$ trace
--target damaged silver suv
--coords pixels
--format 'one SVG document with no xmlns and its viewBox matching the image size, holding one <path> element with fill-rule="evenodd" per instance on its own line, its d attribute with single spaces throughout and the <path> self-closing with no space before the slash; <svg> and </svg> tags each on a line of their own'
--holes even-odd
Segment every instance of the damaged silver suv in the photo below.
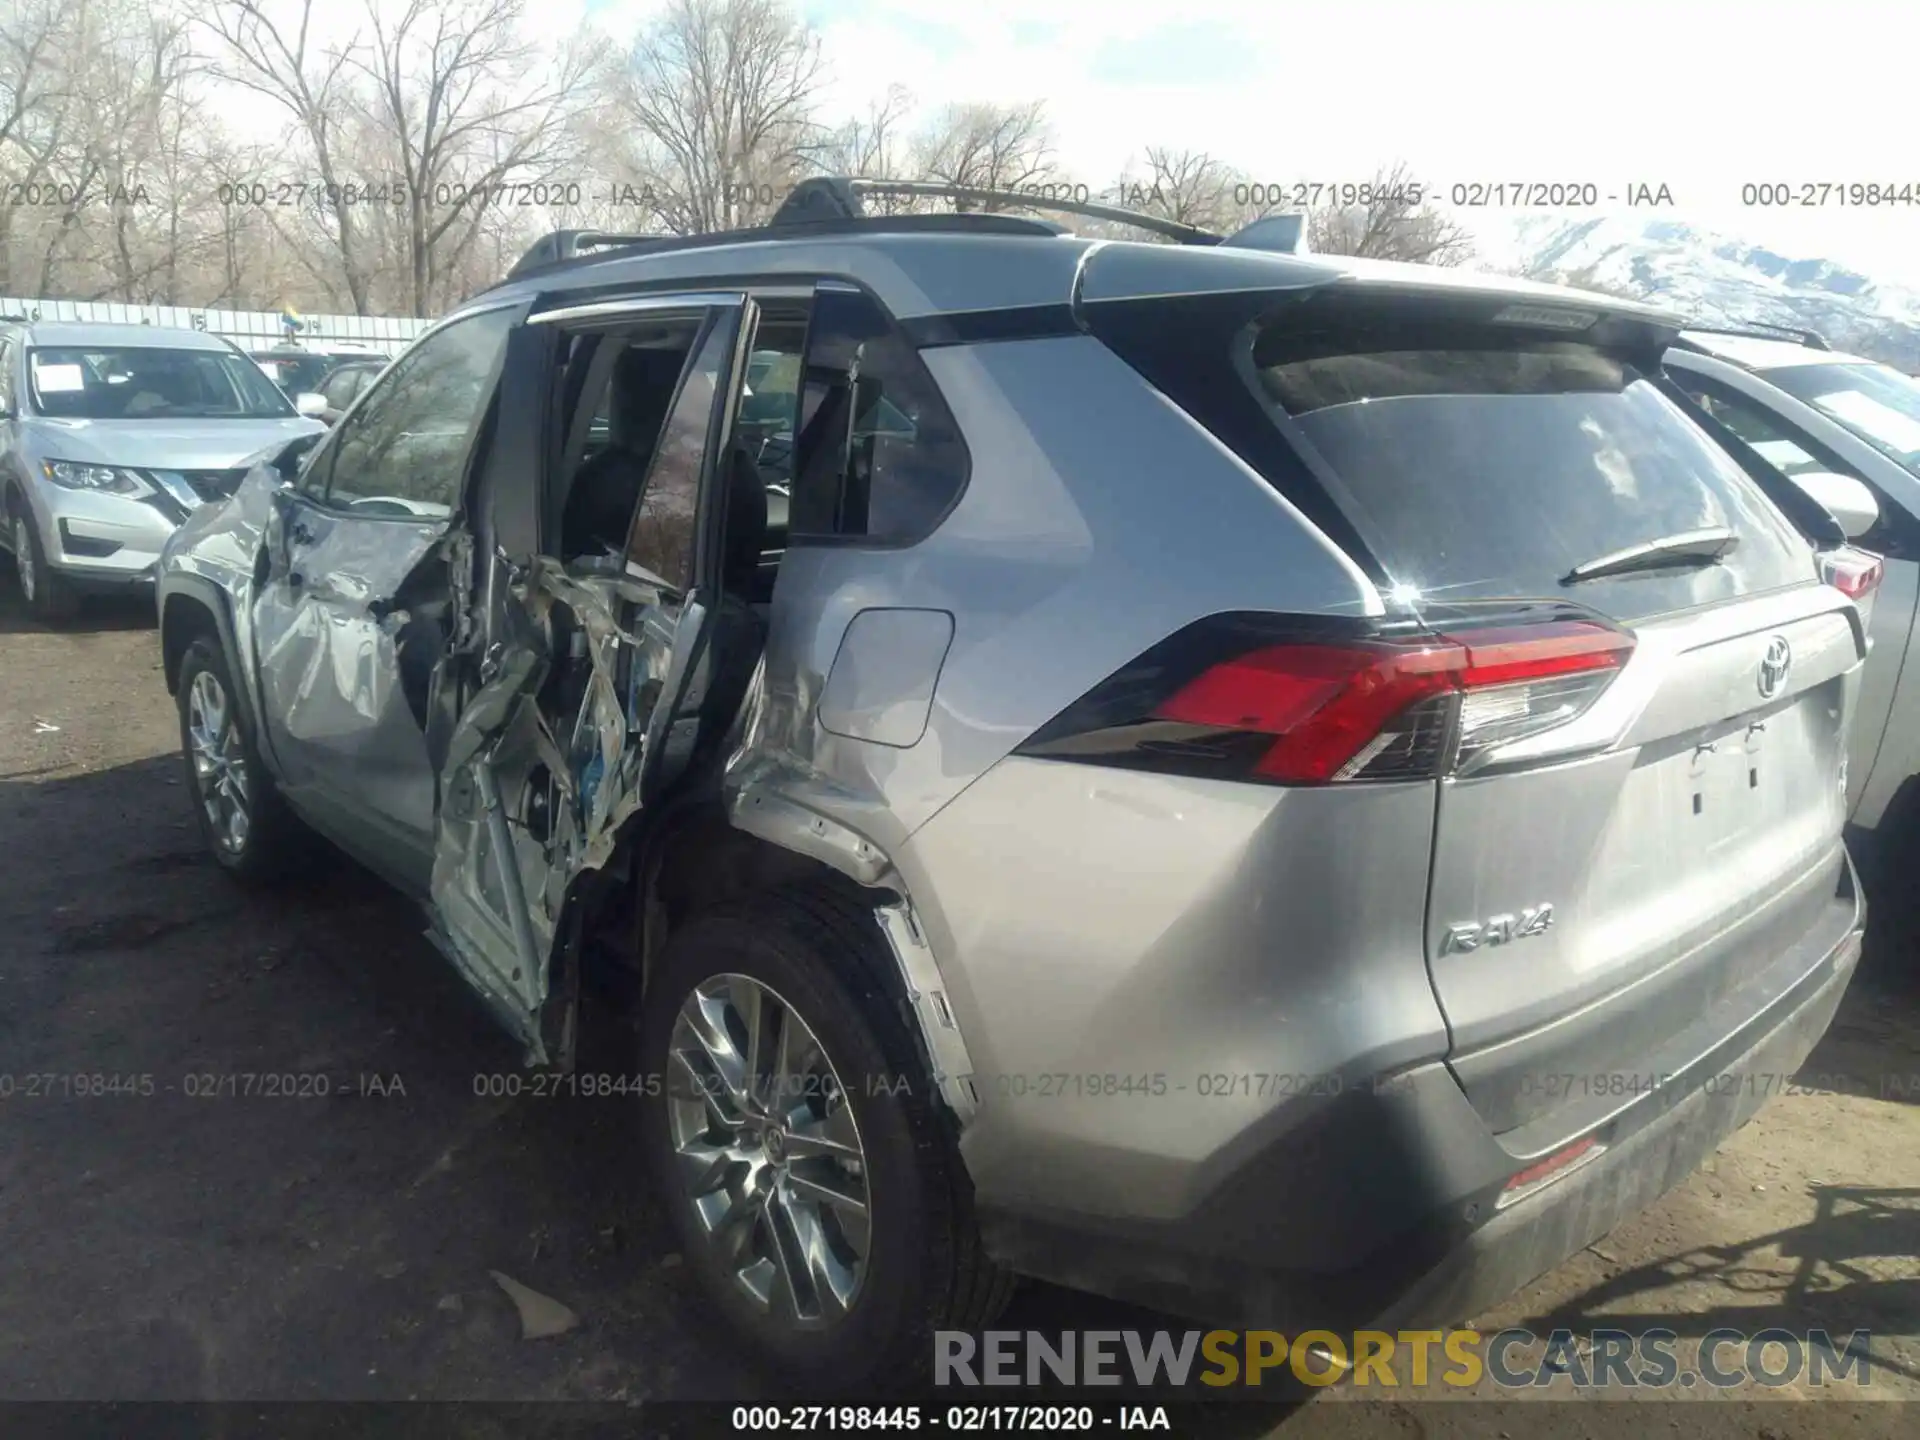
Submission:
<svg viewBox="0 0 1920 1440">
<path fill-rule="evenodd" d="M 1093 240 L 1007 213 L 865 217 L 858 182 L 814 181 L 759 230 L 681 240 L 560 234 L 421 338 L 322 437 L 265 457 L 225 507 L 197 512 L 168 549 L 160 582 L 164 659 L 204 833 L 221 864 L 247 880 L 275 874 L 316 831 L 419 898 L 437 944 L 541 1065 L 574 1065 L 583 994 L 632 1003 L 637 1129 L 704 1291 L 763 1353 L 821 1386 L 852 1386 L 923 1366 L 935 1330 L 983 1325 L 1025 1274 L 1219 1321 L 1283 1328 L 1457 1322 L 1528 1281 L 1685 1177 L 1809 1052 L 1854 972 L 1864 913 L 1842 842 L 1847 716 L 1866 646 L 1858 608 L 1820 568 L 1845 542 L 1833 519 L 1768 466 L 1743 467 L 1660 370 L 1679 321 L 1614 299 L 1496 279 L 1300 254 L 1158 223 L 1174 245 Z"/>
</svg>

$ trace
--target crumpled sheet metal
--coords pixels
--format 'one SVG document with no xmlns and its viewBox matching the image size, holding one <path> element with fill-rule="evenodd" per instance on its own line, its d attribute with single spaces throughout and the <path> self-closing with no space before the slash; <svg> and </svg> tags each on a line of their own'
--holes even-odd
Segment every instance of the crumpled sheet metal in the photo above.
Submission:
<svg viewBox="0 0 1920 1440">
<path fill-rule="evenodd" d="M 659 604 L 660 590 L 628 574 L 539 557 L 513 578 L 509 603 L 483 663 L 481 686 L 450 738 L 442 795 L 464 797 L 441 813 L 433 887 L 444 913 L 485 913 L 493 921 L 469 923 L 452 939 L 470 971 L 491 978 L 495 992 L 510 992 L 531 1037 L 533 1014 L 543 1002 L 562 916 L 577 877 L 610 861 L 622 825 L 638 808 L 648 714 L 636 713 L 630 695 L 660 696 L 672 654 L 671 627 L 628 629 L 620 616 Z M 557 607 L 565 607 L 584 642 L 586 673 L 579 708 L 573 715 L 543 711 L 540 698 L 554 667 L 579 662 L 554 653 Z M 551 831 L 536 841 L 518 805 L 544 771 L 552 781 Z M 491 792 L 501 808 L 472 802 Z M 509 947 L 501 926 L 521 937 Z"/>
<path fill-rule="evenodd" d="M 593 777 L 590 785 L 581 784 L 572 766 L 577 848 L 564 876 L 555 876 L 561 890 L 581 871 L 600 867 L 610 859 L 619 830 L 638 808 L 645 717 L 635 715 L 628 697 L 651 686 L 657 694 L 671 658 L 670 650 L 621 624 L 616 607 L 622 603 L 642 608 L 660 603 L 659 588 L 624 572 L 571 571 L 543 556 L 535 562 L 526 580 L 529 604 L 564 604 L 584 631 L 591 670 L 584 701 L 574 729 L 573 766 Z M 619 684 L 621 655 L 631 655 L 633 671 L 625 696 Z"/>
</svg>

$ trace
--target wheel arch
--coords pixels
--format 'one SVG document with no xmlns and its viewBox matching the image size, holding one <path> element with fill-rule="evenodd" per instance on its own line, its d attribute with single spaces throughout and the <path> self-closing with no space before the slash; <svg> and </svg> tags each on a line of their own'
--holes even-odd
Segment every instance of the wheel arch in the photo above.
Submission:
<svg viewBox="0 0 1920 1440">
<path fill-rule="evenodd" d="M 187 650 L 197 638 L 211 638 L 225 654 L 237 701 L 253 735 L 261 737 L 251 684 L 236 639 L 229 598 L 218 586 L 198 576 L 183 575 L 168 578 L 160 602 L 160 624 L 163 670 L 168 695 L 177 695 L 180 670 Z M 255 739 L 265 755 L 264 737 Z"/>
<path fill-rule="evenodd" d="M 946 1110 L 963 1128 L 978 1108 L 970 1058 L 932 954 L 898 873 L 889 865 L 860 879 L 814 854 L 740 827 L 721 798 L 710 796 L 672 808 L 627 840 L 625 864 L 609 866 L 608 876 L 625 882 L 602 894 L 602 903 L 622 894 L 629 911 L 616 922 L 631 926 L 624 951 L 636 963 L 639 994 L 644 997 L 668 938 L 698 916 L 751 900 L 756 895 L 803 889 L 829 899 L 871 926 L 876 957 L 870 971 L 899 1008 Z"/>
</svg>

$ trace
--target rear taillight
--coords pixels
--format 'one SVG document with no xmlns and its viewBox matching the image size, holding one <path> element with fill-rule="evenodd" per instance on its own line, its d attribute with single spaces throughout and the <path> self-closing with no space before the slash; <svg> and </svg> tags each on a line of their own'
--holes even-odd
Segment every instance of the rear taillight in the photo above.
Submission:
<svg viewBox="0 0 1920 1440">
<path fill-rule="evenodd" d="M 1876 591 L 1884 577 L 1884 565 L 1880 556 L 1849 546 L 1825 553 L 1819 556 L 1822 578 L 1857 602 Z"/>
<path fill-rule="evenodd" d="M 1586 710 L 1610 684 L 1634 648 L 1631 636 L 1598 622 L 1564 621 L 1547 624 L 1464 632 L 1459 638 L 1468 660 L 1461 674 L 1457 741 L 1452 763 L 1459 769 L 1470 765 L 1492 750 L 1564 725 Z"/>
<path fill-rule="evenodd" d="M 1313 638 L 1258 645 L 1243 627 L 1237 641 L 1202 626 L 1126 668 L 1035 735 L 1021 753 L 1198 775 L 1296 785 L 1433 777 L 1469 766 L 1488 751 L 1566 724 L 1588 708 L 1606 688 L 1634 648 L 1631 636 L 1599 622 L 1560 619 L 1395 638 Z M 1180 655 L 1198 649 L 1206 658 L 1182 666 Z"/>
<path fill-rule="evenodd" d="M 1460 656 L 1456 646 L 1380 645 L 1285 645 L 1260 650 L 1211 666 L 1154 710 L 1153 719 L 1207 731 L 1269 737 L 1263 753 L 1251 766 L 1253 774 L 1282 783 L 1313 783 L 1354 778 L 1372 764 L 1384 769 L 1433 752 L 1433 744 L 1422 745 L 1423 732 L 1438 737 L 1435 727 L 1418 723 L 1420 701 L 1452 692 Z"/>
</svg>

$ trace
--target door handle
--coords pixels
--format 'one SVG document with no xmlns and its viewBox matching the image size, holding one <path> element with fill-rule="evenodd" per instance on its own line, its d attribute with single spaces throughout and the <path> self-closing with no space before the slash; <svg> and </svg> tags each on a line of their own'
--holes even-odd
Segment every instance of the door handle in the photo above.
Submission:
<svg viewBox="0 0 1920 1440">
<path fill-rule="evenodd" d="M 299 570 L 293 570 L 288 573 L 286 583 L 290 589 L 301 589 L 304 584 L 304 576 Z"/>
</svg>

